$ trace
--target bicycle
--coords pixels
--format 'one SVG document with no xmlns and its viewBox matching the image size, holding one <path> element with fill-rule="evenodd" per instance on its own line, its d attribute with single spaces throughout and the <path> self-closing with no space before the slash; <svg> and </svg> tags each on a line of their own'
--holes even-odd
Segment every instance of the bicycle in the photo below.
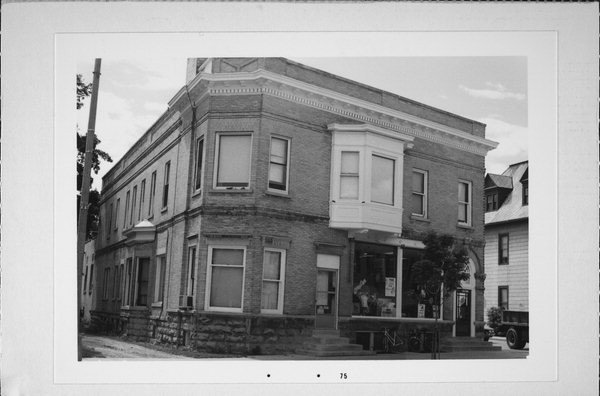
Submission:
<svg viewBox="0 0 600 396">
<path fill-rule="evenodd" d="M 383 344 L 385 353 L 403 352 L 406 351 L 406 340 L 397 333 L 396 330 L 388 331 L 390 329 L 384 328 L 383 340 Z"/>
</svg>

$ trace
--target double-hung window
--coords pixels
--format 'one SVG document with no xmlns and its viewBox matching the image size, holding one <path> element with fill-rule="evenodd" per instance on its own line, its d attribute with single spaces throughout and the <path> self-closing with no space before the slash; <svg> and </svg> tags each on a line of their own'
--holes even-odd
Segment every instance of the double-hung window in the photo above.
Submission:
<svg viewBox="0 0 600 396">
<path fill-rule="evenodd" d="M 108 215 L 107 234 L 107 239 L 110 239 L 111 230 L 112 226 L 113 206 L 113 205 L 111 202 Z"/>
<path fill-rule="evenodd" d="M 145 198 L 146 182 L 145 178 L 141 183 L 140 200 L 140 201 L 137 218 L 139 222 L 141 220 Z"/>
<path fill-rule="evenodd" d="M 261 312 L 266 313 L 277 313 L 281 314 L 283 310 L 284 282 L 285 276 L 285 264 L 286 250 L 266 248 L 264 252 L 263 269 L 262 294 L 261 305 Z"/>
<path fill-rule="evenodd" d="M 109 287 L 110 271 L 110 267 L 109 269 L 108 267 L 104 269 L 103 289 L 103 300 L 108 300 L 109 296 Z"/>
<path fill-rule="evenodd" d="M 203 174 L 202 170 L 203 166 L 204 146 L 204 137 L 201 137 L 196 140 L 196 150 L 195 165 L 194 186 L 194 190 L 197 191 L 201 190 L 202 186 L 203 178 Z"/>
<path fill-rule="evenodd" d="M 508 310 L 509 308 L 509 287 L 507 286 L 499 286 L 498 289 L 498 307 L 503 308 L 501 309 Z"/>
<path fill-rule="evenodd" d="M 155 278 L 155 282 L 154 301 L 157 302 L 163 302 L 166 266 L 166 255 L 162 255 L 157 258 L 157 265 Z"/>
<path fill-rule="evenodd" d="M 495 211 L 498 209 L 498 194 L 496 193 L 491 193 L 486 195 L 486 212 Z"/>
<path fill-rule="evenodd" d="M 187 296 L 193 298 L 195 289 L 196 271 L 196 246 L 190 246 L 188 250 L 188 260 L 187 283 Z"/>
<path fill-rule="evenodd" d="M 88 271 L 89 267 L 87 265 L 85 269 L 85 274 L 83 284 L 83 294 L 87 293 L 86 292 L 87 287 Z M 87 263 L 87 256 L 85 260 Z"/>
<path fill-rule="evenodd" d="M 215 181 L 215 187 L 231 189 L 236 188 L 248 188 L 250 181 L 251 155 L 251 150 L 252 136 L 248 133 L 243 134 L 217 134 L 217 148 L 216 152 L 218 153 L 217 162 L 215 169 L 216 174 Z"/>
<path fill-rule="evenodd" d="M 129 207 L 130 195 L 130 191 L 127 191 L 126 195 L 125 206 L 124 216 L 123 227 L 125 229 L 127 225 L 127 218 Z"/>
<path fill-rule="evenodd" d="M 467 181 L 458 181 L 458 222 L 460 225 L 464 225 L 471 226 L 471 209 L 472 205 L 471 200 L 471 183 Z"/>
<path fill-rule="evenodd" d="M 165 164 L 164 171 L 164 182 L 163 186 L 162 203 L 162 208 L 163 210 L 167 208 L 168 200 L 169 187 L 170 165 L 170 161 L 169 161 Z"/>
<path fill-rule="evenodd" d="M 351 151 L 341 151 L 341 158 L 340 181 L 340 199 L 358 199 L 359 195 L 359 152 Z"/>
<path fill-rule="evenodd" d="M 118 198 L 116 203 L 116 207 L 114 219 L 114 230 L 115 232 L 118 231 L 118 219 L 120 207 L 120 198 Z"/>
<path fill-rule="evenodd" d="M 288 171 L 289 155 L 289 140 L 287 139 L 276 137 L 272 137 L 271 140 L 270 154 L 269 171 L 269 181 L 268 188 L 274 190 L 284 192 L 288 192 L 288 179 L 289 175 Z"/>
<path fill-rule="evenodd" d="M 206 309 L 241 312 L 243 300 L 244 268 L 246 249 L 245 247 L 209 247 L 208 258 L 208 267 Z"/>
<path fill-rule="evenodd" d="M 425 218 L 427 217 L 427 203 L 428 181 L 428 172 L 423 170 L 413 169 L 412 178 L 412 213 L 413 215 Z"/>
<path fill-rule="evenodd" d="M 147 298 L 148 296 L 149 270 L 150 259 L 146 257 L 142 257 L 137 259 L 137 271 L 136 275 L 137 279 L 136 286 L 136 297 L 135 306 L 146 306 L 148 302 Z"/>
<path fill-rule="evenodd" d="M 522 205 L 528 205 L 528 199 L 529 195 L 528 190 L 528 181 L 523 181 L 522 184 Z"/>
<path fill-rule="evenodd" d="M 92 256 L 92 263 L 90 266 L 90 271 L 89 282 L 88 293 L 91 294 L 93 290 L 93 285 L 94 267 L 94 256 Z"/>
<path fill-rule="evenodd" d="M 509 264 L 509 234 L 500 234 L 498 238 L 498 265 L 505 265 Z"/>
<path fill-rule="evenodd" d="M 132 201 L 132 207 L 130 215 L 130 219 L 129 221 L 130 225 L 133 225 L 133 222 L 135 217 L 134 212 L 135 214 L 137 195 L 137 186 L 134 186 L 133 190 Z"/>
<path fill-rule="evenodd" d="M 156 189 L 156 171 L 153 171 L 151 177 L 151 182 L 149 196 L 149 200 L 148 217 L 152 217 L 153 215 L 153 208 Z"/>
<path fill-rule="evenodd" d="M 395 160 L 377 155 L 373 155 L 372 157 L 371 190 L 371 202 L 380 203 L 390 205 L 394 205 L 394 189 L 395 167 Z"/>
</svg>

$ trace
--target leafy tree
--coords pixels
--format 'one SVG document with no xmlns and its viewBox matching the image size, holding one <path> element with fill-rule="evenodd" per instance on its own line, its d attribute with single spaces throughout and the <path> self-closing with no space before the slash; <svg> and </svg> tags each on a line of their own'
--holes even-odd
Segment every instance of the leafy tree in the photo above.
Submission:
<svg viewBox="0 0 600 396">
<path fill-rule="evenodd" d="M 439 312 L 442 298 L 446 300 L 451 294 L 451 292 L 461 287 L 461 282 L 468 280 L 470 275 L 467 269 L 469 258 L 465 246 L 457 244 L 453 236 L 444 234 L 438 234 L 432 231 L 426 235 L 423 241 L 425 247 L 423 259 L 416 262 L 413 267 L 413 282 L 418 285 L 422 293 L 431 299 Z M 434 338 L 432 350 L 432 359 L 439 353 L 439 331 L 437 323 L 439 313 L 435 317 Z"/>
<path fill-rule="evenodd" d="M 502 321 L 502 308 L 498 307 L 490 307 L 487 312 L 488 320 L 488 324 L 494 331 L 495 332 L 499 326 Z"/>
<path fill-rule="evenodd" d="M 99 209 L 100 193 L 94 189 L 90 189 L 87 218 L 86 239 L 94 238 L 98 232 L 99 214 Z M 77 148 L 78 152 L 77 157 L 77 215 L 79 216 L 80 197 L 83 175 L 84 161 L 87 135 L 82 135 L 77 131 L 76 135 L 77 139 Z M 86 84 L 81 74 L 77 74 L 77 89 L 76 93 L 77 97 L 77 110 L 84 106 L 84 98 L 91 94 L 92 87 L 92 83 Z M 92 158 L 92 169 L 96 175 L 100 169 L 100 159 L 108 162 L 112 162 L 110 155 L 104 151 L 97 148 L 97 146 L 101 141 L 95 136 L 94 147 Z M 94 181 L 91 177 L 90 184 Z"/>
<path fill-rule="evenodd" d="M 77 90 L 76 91 L 77 97 L 76 108 L 79 109 L 84 106 L 83 100 L 91 94 L 92 83 L 86 84 L 81 74 L 77 74 L 76 77 L 77 84 L 76 86 Z"/>
</svg>

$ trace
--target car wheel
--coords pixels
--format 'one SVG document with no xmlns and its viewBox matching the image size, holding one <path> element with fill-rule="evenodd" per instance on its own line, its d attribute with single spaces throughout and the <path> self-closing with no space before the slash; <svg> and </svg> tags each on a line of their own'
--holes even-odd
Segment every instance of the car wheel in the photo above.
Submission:
<svg viewBox="0 0 600 396">
<path fill-rule="evenodd" d="M 516 329 L 511 327 L 506 333 L 506 340 L 507 344 L 510 349 L 521 349 L 524 347 L 525 343 Z"/>
</svg>

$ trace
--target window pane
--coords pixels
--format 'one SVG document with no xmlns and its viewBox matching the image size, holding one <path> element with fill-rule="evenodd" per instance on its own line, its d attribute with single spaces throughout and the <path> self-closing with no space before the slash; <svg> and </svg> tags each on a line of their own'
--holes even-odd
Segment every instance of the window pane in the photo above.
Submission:
<svg viewBox="0 0 600 396">
<path fill-rule="evenodd" d="M 217 265 L 243 266 L 243 257 L 244 251 L 240 249 L 213 249 L 212 265 Z"/>
<path fill-rule="evenodd" d="M 415 214 L 423 214 L 423 201 L 424 197 L 421 195 L 417 194 L 413 194 L 412 197 L 412 213 Z"/>
<path fill-rule="evenodd" d="M 215 307 L 241 308 L 242 284 L 242 279 L 243 269 L 234 267 L 213 267 L 212 272 L 210 306 Z"/>
<path fill-rule="evenodd" d="M 218 169 L 217 182 L 217 186 L 248 186 L 250 170 L 250 149 L 251 135 L 245 135 L 239 136 L 223 135 L 220 136 Z"/>
<path fill-rule="evenodd" d="M 202 171 L 203 149 L 203 143 L 204 143 L 203 139 L 199 139 L 197 144 L 196 155 L 196 167 L 195 184 L 195 188 L 196 190 L 201 188 Z"/>
<path fill-rule="evenodd" d="M 424 179 L 425 175 L 422 173 L 417 172 L 413 172 L 413 183 L 412 190 L 415 192 L 424 193 Z"/>
<path fill-rule="evenodd" d="M 359 181 L 358 177 L 354 176 L 342 176 L 340 180 L 340 198 L 349 198 L 358 199 L 358 187 Z"/>
<path fill-rule="evenodd" d="M 342 174 L 346 173 L 357 174 L 359 173 L 359 152 L 341 152 L 341 172 Z"/>
<path fill-rule="evenodd" d="M 467 204 L 463 204 L 461 202 L 458 206 L 458 220 L 461 222 L 467 222 Z"/>
<path fill-rule="evenodd" d="M 284 165 L 274 164 L 276 163 L 272 163 L 270 164 L 269 175 L 269 181 L 278 183 L 285 184 L 285 177 L 286 169 Z"/>
<path fill-rule="evenodd" d="M 261 309 L 277 309 L 278 307 L 279 282 L 265 281 L 264 280 L 262 290 L 262 298 Z"/>
<path fill-rule="evenodd" d="M 286 164 L 287 152 L 287 141 L 282 139 L 272 138 L 271 143 L 271 161 L 280 164 Z"/>
<path fill-rule="evenodd" d="M 467 202 L 469 201 L 468 194 L 468 184 L 464 183 L 459 183 L 458 186 L 458 193 L 459 201 L 463 202 Z"/>
<path fill-rule="evenodd" d="M 372 159 L 372 182 L 371 201 L 381 203 L 393 205 L 394 201 L 394 165 L 395 161 L 390 159 L 385 158 L 374 155 Z"/>
<path fill-rule="evenodd" d="M 265 256 L 263 274 L 263 279 L 274 280 L 280 280 L 280 262 L 281 254 L 280 252 L 266 251 Z"/>
</svg>

